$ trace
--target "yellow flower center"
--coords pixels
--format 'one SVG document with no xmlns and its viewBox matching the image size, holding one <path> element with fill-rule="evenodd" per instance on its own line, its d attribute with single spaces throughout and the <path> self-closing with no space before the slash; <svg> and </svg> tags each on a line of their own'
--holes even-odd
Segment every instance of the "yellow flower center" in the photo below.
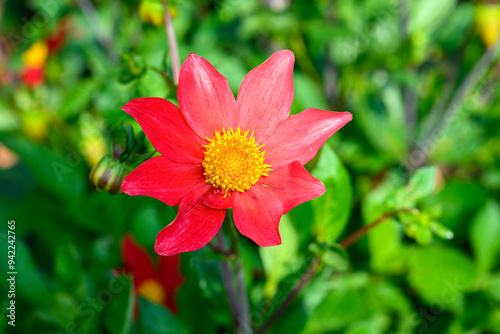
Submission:
<svg viewBox="0 0 500 334">
<path fill-rule="evenodd" d="M 205 172 L 206 182 L 212 184 L 214 188 L 220 188 L 225 191 L 224 198 L 231 191 L 243 192 L 250 189 L 257 182 L 261 176 L 268 176 L 268 172 L 271 166 L 264 164 L 264 159 L 265 151 L 261 151 L 263 146 L 256 143 L 252 133 L 248 138 L 249 129 L 243 134 L 238 126 L 237 131 L 229 130 L 216 131 L 215 136 L 210 139 L 208 137 L 209 145 L 204 145 L 205 149 L 203 166 Z"/>
<path fill-rule="evenodd" d="M 138 294 L 148 300 L 156 304 L 161 305 L 163 304 L 165 293 L 163 286 L 160 283 L 153 279 L 147 280 L 141 283 L 138 288 Z"/>
</svg>

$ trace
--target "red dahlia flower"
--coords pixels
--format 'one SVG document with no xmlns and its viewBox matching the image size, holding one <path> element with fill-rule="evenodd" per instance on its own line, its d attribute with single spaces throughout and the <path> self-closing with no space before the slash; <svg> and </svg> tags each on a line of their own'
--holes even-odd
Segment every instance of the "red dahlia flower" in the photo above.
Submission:
<svg viewBox="0 0 500 334">
<path fill-rule="evenodd" d="M 171 206 L 180 205 L 176 219 L 159 233 L 154 250 L 159 254 L 168 255 L 197 250 L 207 244 L 215 235 L 221 226 L 227 209 L 233 208 L 234 224 L 240 232 L 262 246 L 280 245 L 279 221 L 282 215 L 297 205 L 322 195 L 326 189 L 322 183 L 307 172 L 303 165 L 312 159 L 328 138 L 353 118 L 349 112 L 333 112 L 310 108 L 296 115 L 289 116 L 293 98 L 293 71 L 294 57 L 291 51 L 284 50 L 275 53 L 265 62 L 249 72 L 241 84 L 236 100 L 226 80 L 209 62 L 192 53 L 183 64 L 180 72 L 178 95 L 180 109 L 168 101 L 158 98 L 138 98 L 127 103 L 123 109 L 138 121 L 145 133 L 161 156 L 155 157 L 142 164 L 125 178 L 121 188 L 126 194 L 151 196 Z"/>
<path fill-rule="evenodd" d="M 176 314 L 178 309 L 175 296 L 178 289 L 184 282 L 184 278 L 180 270 L 180 255 L 170 256 L 160 256 L 158 266 L 156 266 L 147 250 L 136 242 L 134 238 L 130 235 L 124 235 L 121 245 L 122 259 L 125 265 L 125 271 L 133 275 L 134 281 L 134 289 L 136 294 L 156 304 L 166 306 L 172 313 Z"/>
</svg>

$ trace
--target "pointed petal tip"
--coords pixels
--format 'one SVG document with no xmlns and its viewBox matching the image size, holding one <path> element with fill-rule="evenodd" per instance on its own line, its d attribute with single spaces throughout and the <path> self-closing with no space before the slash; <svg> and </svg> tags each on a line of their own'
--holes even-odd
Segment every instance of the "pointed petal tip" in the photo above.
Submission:
<svg viewBox="0 0 500 334">
<path fill-rule="evenodd" d="M 284 58 L 285 58 L 294 62 L 295 61 L 295 57 L 293 52 L 291 50 L 285 49 L 284 50 L 280 50 L 275 52 L 272 56 L 278 56 Z"/>
<path fill-rule="evenodd" d="M 353 118 L 353 117 L 352 113 L 346 111 L 342 113 L 344 114 L 344 116 L 347 121 L 348 122 L 352 120 Z"/>
<path fill-rule="evenodd" d="M 206 59 L 202 57 L 195 53 L 190 53 L 182 65 L 183 68 L 186 69 L 192 66 L 202 66 L 204 61 L 208 61 Z"/>
<path fill-rule="evenodd" d="M 315 198 L 317 198 L 323 195 L 326 191 L 327 190 L 325 184 L 324 186 L 323 182 L 319 181 L 321 182 L 320 188 L 319 186 L 318 196 Z"/>
<path fill-rule="evenodd" d="M 195 53 L 190 53 L 187 58 L 188 59 L 197 59 L 202 58 L 202 57 Z"/>
<path fill-rule="evenodd" d="M 351 121 L 353 118 L 353 114 L 347 111 L 340 112 L 336 111 L 333 111 L 333 113 L 335 113 L 337 118 L 341 119 L 344 124 L 344 125 Z"/>
</svg>

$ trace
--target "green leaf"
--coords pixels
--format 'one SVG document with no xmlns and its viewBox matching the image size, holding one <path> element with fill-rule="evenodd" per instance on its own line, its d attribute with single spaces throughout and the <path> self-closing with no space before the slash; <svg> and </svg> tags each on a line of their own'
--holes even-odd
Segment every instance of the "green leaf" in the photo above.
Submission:
<svg viewBox="0 0 500 334">
<path fill-rule="evenodd" d="M 259 251 L 266 275 L 265 292 L 264 290 L 265 296 L 269 298 L 273 296 L 276 292 L 277 287 L 281 279 L 285 277 L 290 271 L 294 269 L 294 264 L 298 263 L 298 244 L 299 238 L 291 222 L 288 214 L 282 216 L 280 224 L 280 232 L 282 240 L 282 244 L 277 246 L 269 247 L 259 247 Z"/>
<path fill-rule="evenodd" d="M 187 333 L 187 331 L 181 323 L 165 308 L 140 297 L 139 298 L 139 316 L 137 324 L 137 334 L 178 334 Z"/>
<path fill-rule="evenodd" d="M 166 98 L 170 94 L 170 90 L 163 78 L 158 72 L 148 69 L 142 76 L 138 81 L 137 85 L 140 96 L 157 97 Z"/>
<path fill-rule="evenodd" d="M 110 287 L 119 287 L 110 306 L 109 313 L 107 319 L 106 326 L 111 334 L 126 334 L 131 332 L 132 325 L 132 321 L 134 317 L 134 305 L 135 301 L 132 280 L 132 276 L 121 276 L 113 279 L 109 284 Z"/>
<path fill-rule="evenodd" d="M 212 301 L 220 300 L 225 297 L 225 292 L 223 284 L 223 279 L 221 271 L 220 255 L 215 253 L 208 247 L 204 247 L 193 253 L 190 259 L 190 264 L 194 267 L 196 274 L 197 282 L 203 296 Z M 210 310 L 214 311 L 215 307 Z"/>
<path fill-rule="evenodd" d="M 402 227 L 394 218 L 389 218 L 370 231 L 367 236 L 370 255 L 370 266 L 377 271 L 384 272 L 401 272 L 403 268 L 402 245 L 401 239 Z M 388 207 L 388 197 L 394 193 L 394 189 L 402 186 L 402 180 L 397 178 L 388 179 L 366 195 L 362 203 L 362 208 L 363 220 L 365 225 L 369 224 L 377 219 L 392 209 Z"/>
<path fill-rule="evenodd" d="M 344 229 L 351 213 L 352 191 L 350 176 L 340 160 L 333 150 L 328 145 L 324 145 L 321 150 L 318 163 L 311 174 L 321 180 L 325 185 L 327 190 L 323 195 L 311 202 L 314 210 L 315 226 L 318 241 L 322 241 L 331 243 L 335 242 Z"/>
<path fill-rule="evenodd" d="M 349 268 L 349 261 L 347 252 L 344 248 L 337 244 L 332 245 L 325 243 L 314 243 L 310 245 L 310 250 L 315 254 L 321 259 L 321 263 L 335 270 L 341 272 L 346 272 Z"/>
<path fill-rule="evenodd" d="M 439 32 L 439 39 L 446 49 L 454 50 L 462 44 L 467 37 L 467 32 L 474 23 L 474 13 L 475 3 L 461 2 L 451 14 L 451 15 L 447 20 L 447 22 Z"/>
<path fill-rule="evenodd" d="M 430 33 L 446 20 L 448 19 L 456 5 L 456 0 L 443 0 L 439 1 L 429 0 L 414 0 L 410 2 L 410 16 L 408 26 L 409 33 Z"/>
<path fill-rule="evenodd" d="M 74 148 L 69 145 L 66 146 L 62 154 L 58 154 L 53 150 L 38 146 L 23 138 L 13 137 L 5 138 L 5 143 L 20 156 L 22 161 L 29 167 L 30 171 L 34 176 L 38 185 L 51 192 L 64 198 L 75 198 L 83 193 L 85 182 L 88 182 L 88 174 L 84 176 L 82 172 L 86 166 L 82 157 Z"/>
<path fill-rule="evenodd" d="M 60 240 L 56 243 L 55 262 L 55 271 L 58 278 L 60 280 L 72 288 L 76 288 L 82 282 L 83 278 L 83 269 L 81 265 L 82 263 L 80 255 L 74 243 L 69 240 Z"/>
<path fill-rule="evenodd" d="M 368 275 L 361 273 L 357 273 L 350 275 L 346 275 L 341 278 L 328 284 L 324 283 L 319 283 L 313 284 L 306 289 L 307 293 L 306 301 L 310 308 L 313 308 L 305 329 L 303 333 L 311 334 L 316 333 L 327 333 L 341 329 L 358 320 L 365 319 L 370 316 L 372 311 L 367 307 L 367 302 L 368 296 L 363 293 L 363 287 L 369 283 Z"/>
<path fill-rule="evenodd" d="M 11 270 L 19 274 L 15 275 L 16 296 L 24 298 L 37 307 L 50 305 L 50 295 L 44 278 L 38 268 L 32 256 L 32 251 L 16 233 L 15 246 L 15 270 Z M 7 288 L 8 281 L 5 280 L 13 276 L 5 273 L 12 271 L 10 270 L 4 270 L 3 281 L 0 286 Z M 7 238 L 6 234 L 2 236 L 2 241 L 1 246 L 7 251 Z M 6 262 L 4 262 L 6 267 Z"/>
<path fill-rule="evenodd" d="M 424 300 L 438 304 L 441 308 L 457 311 L 463 306 L 463 293 L 468 287 L 474 277 L 474 265 L 469 257 L 457 249 L 448 247 L 435 245 L 426 247 L 414 248 L 409 251 L 407 260 L 408 270 L 408 279 L 410 284 L 419 294 Z"/>
<path fill-rule="evenodd" d="M 153 249 L 157 235 L 165 225 L 175 219 L 175 211 L 170 207 L 165 206 L 160 219 L 160 214 L 155 206 L 151 205 L 148 205 L 137 210 L 132 220 L 131 230 L 137 241 L 151 249 Z"/>
<path fill-rule="evenodd" d="M 128 83 L 136 79 L 141 77 L 144 73 L 146 69 L 145 59 L 140 55 L 133 52 L 122 52 L 120 56 L 121 58 L 121 69 L 118 80 L 122 83 Z"/>
<path fill-rule="evenodd" d="M 407 185 L 407 190 L 413 200 L 417 201 L 421 199 L 425 198 L 431 195 L 435 188 L 436 183 L 437 167 L 435 166 L 428 166 L 419 169 L 410 177 L 408 187 Z"/>
<path fill-rule="evenodd" d="M 74 87 L 68 88 L 68 93 L 65 98 L 59 110 L 59 113 L 62 118 L 67 119 L 75 116 L 80 114 L 85 111 L 90 107 L 91 101 L 96 91 L 99 91 L 100 83 L 97 81 L 88 79 L 90 80 L 83 80 Z"/>
<path fill-rule="evenodd" d="M 472 248 L 475 256 L 477 260 L 476 264 L 479 274 L 485 274 L 490 271 L 495 264 L 495 262 L 498 263 L 498 258 L 500 250 L 500 208 L 499 203 L 493 200 L 489 200 L 481 209 L 473 220 L 470 227 L 470 236 Z"/>
</svg>

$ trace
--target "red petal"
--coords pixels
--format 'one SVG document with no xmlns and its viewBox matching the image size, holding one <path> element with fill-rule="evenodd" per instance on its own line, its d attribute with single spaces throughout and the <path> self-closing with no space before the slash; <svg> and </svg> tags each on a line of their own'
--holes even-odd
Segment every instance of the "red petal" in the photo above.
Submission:
<svg viewBox="0 0 500 334">
<path fill-rule="evenodd" d="M 281 244 L 281 238 L 279 232 L 279 225 L 280 219 L 283 213 L 283 207 L 280 201 L 262 186 L 257 184 L 252 187 L 247 191 L 243 193 L 237 193 L 235 197 L 233 213 L 235 225 L 240 233 L 248 237 L 261 246 L 272 246 Z"/>
<path fill-rule="evenodd" d="M 190 251 L 198 250 L 207 244 L 216 234 L 220 228 L 223 222 L 226 210 L 213 209 L 203 204 L 203 198 L 210 188 L 210 185 L 205 185 L 193 190 L 181 201 L 179 212 L 175 220 L 158 234 L 156 241 L 155 250 L 159 255 L 167 256 Z"/>
<path fill-rule="evenodd" d="M 167 307 L 176 315 L 178 308 L 176 300 L 176 293 L 179 288 L 184 282 L 184 277 L 180 269 L 181 256 L 177 255 L 171 256 L 160 256 L 159 269 L 160 279 L 165 289 L 165 298 L 164 302 Z"/>
<path fill-rule="evenodd" d="M 184 164 L 175 162 L 162 156 L 158 156 L 150 159 L 141 164 L 124 179 L 121 188 L 124 193 L 133 196 L 139 195 L 153 197 L 171 206 L 179 205 L 183 197 L 191 192 L 193 188 L 201 185 L 205 185 L 205 178 L 203 175 L 203 168 L 201 164 Z"/>
<path fill-rule="evenodd" d="M 265 158 L 265 163 L 270 165 L 274 168 L 285 165 L 297 160 L 302 164 L 306 163 L 314 157 L 319 149 L 326 141 L 331 136 L 352 119 L 352 115 L 347 112 L 334 112 L 323 110 L 310 108 L 298 114 L 290 116 L 275 132 L 265 143 L 264 150 L 266 151 Z"/>
<path fill-rule="evenodd" d="M 263 186 L 267 191 L 280 200 L 283 206 L 284 213 L 286 213 L 296 206 L 305 202 L 321 196 L 326 190 L 324 184 L 318 179 L 314 177 L 302 166 L 300 162 L 296 161 L 288 165 L 270 171 L 268 177 L 262 177 L 254 187 L 259 186 Z"/>
<path fill-rule="evenodd" d="M 153 279 L 157 280 L 158 276 L 155 269 L 154 264 L 150 255 L 145 248 L 137 243 L 131 234 L 126 234 L 121 241 L 121 252 L 122 260 L 125 265 L 127 272 L 131 273 L 134 277 L 134 284 L 136 288 L 144 281 Z"/>
<path fill-rule="evenodd" d="M 227 81 L 207 60 L 195 54 L 190 54 L 182 66 L 180 72 L 178 91 L 178 99 L 182 115 L 191 128 L 202 138 L 206 137 L 210 138 L 214 136 L 215 131 L 220 131 L 224 127 L 228 130 L 230 126 L 234 127 L 235 123 L 236 101 Z"/>
<path fill-rule="evenodd" d="M 214 188 L 215 189 L 209 191 L 207 195 L 204 199 L 203 203 L 208 206 L 215 209 L 229 209 L 233 207 L 234 199 L 234 194 L 232 193 L 229 194 L 225 197 L 223 197 L 224 193 L 224 191 L 220 189 Z"/>
<path fill-rule="evenodd" d="M 201 163 L 203 159 L 204 148 L 202 146 L 206 141 L 197 136 L 188 125 L 182 116 L 178 108 L 170 102 L 161 98 L 137 98 L 128 102 L 122 109 L 133 117 L 138 122 L 156 150 L 166 157 L 172 160 L 183 163 Z"/>
<path fill-rule="evenodd" d="M 285 121 L 289 114 L 294 96 L 293 87 L 293 72 L 294 56 L 292 52 L 288 50 L 283 50 L 275 53 L 267 60 L 262 64 L 255 68 L 246 75 L 240 87 L 237 99 L 238 114 L 239 120 L 238 124 L 243 131 L 250 129 L 250 131 L 255 131 L 256 142 L 261 143 L 271 135 L 281 123 Z"/>
</svg>

